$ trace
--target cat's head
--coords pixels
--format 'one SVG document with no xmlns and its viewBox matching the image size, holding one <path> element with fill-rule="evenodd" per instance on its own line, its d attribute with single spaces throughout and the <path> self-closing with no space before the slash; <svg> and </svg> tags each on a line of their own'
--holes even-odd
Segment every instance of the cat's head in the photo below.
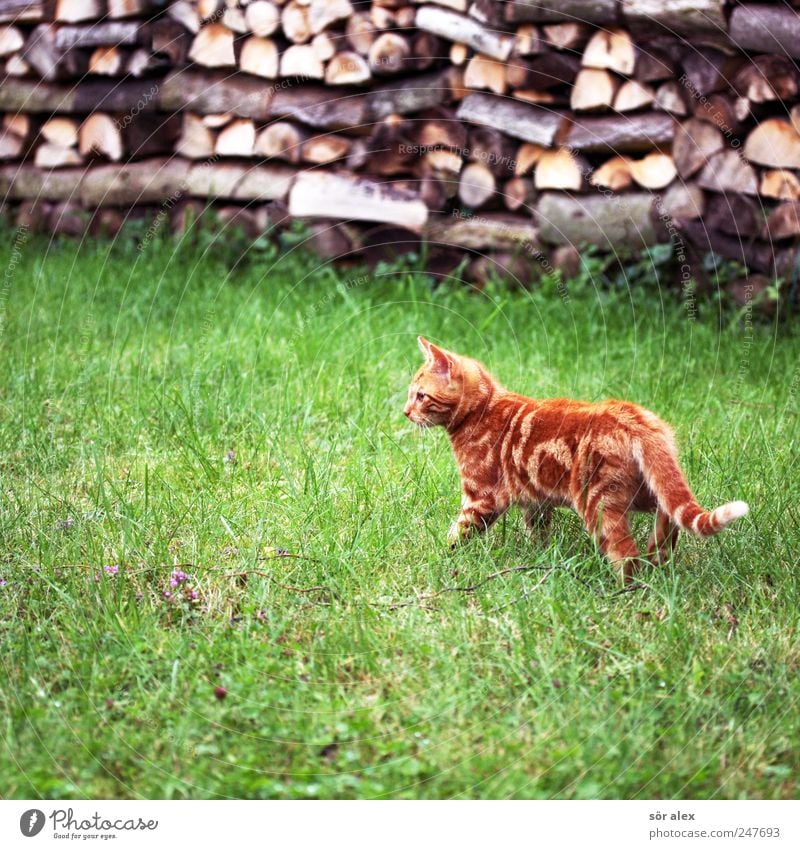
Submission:
<svg viewBox="0 0 800 849">
<path fill-rule="evenodd" d="M 440 348 L 420 336 L 417 341 L 426 360 L 411 381 L 404 413 L 415 424 L 424 427 L 441 425 L 450 428 L 457 424 L 472 410 L 485 404 L 486 399 L 495 387 L 493 380 L 484 367 L 474 360 Z"/>
</svg>

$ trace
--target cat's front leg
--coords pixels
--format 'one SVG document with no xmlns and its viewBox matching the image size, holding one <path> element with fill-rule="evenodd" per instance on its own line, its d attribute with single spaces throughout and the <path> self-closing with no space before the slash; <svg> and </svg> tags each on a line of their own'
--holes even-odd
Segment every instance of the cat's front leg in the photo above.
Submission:
<svg viewBox="0 0 800 849">
<path fill-rule="evenodd" d="M 507 505 L 501 505 L 492 495 L 478 499 L 463 499 L 460 514 L 450 527 L 447 538 L 451 548 L 455 547 L 459 542 L 467 538 L 475 532 L 480 533 L 489 528 L 505 511 Z"/>
</svg>

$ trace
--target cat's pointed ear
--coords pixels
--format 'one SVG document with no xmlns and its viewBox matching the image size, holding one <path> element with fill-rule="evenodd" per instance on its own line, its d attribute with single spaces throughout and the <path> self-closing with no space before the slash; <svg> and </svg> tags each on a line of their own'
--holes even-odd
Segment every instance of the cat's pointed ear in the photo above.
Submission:
<svg viewBox="0 0 800 849">
<path fill-rule="evenodd" d="M 433 372 L 448 378 L 451 376 L 453 370 L 454 362 L 452 355 L 420 336 L 418 340 L 420 348 L 424 355 L 428 364 Z"/>
</svg>

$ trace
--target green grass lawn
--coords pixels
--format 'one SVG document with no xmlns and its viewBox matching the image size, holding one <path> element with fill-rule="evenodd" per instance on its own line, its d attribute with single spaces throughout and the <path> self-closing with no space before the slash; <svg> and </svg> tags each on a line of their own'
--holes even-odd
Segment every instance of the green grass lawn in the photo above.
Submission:
<svg viewBox="0 0 800 849">
<path fill-rule="evenodd" d="M 493 285 L 479 294 L 399 268 L 333 270 L 298 250 L 258 248 L 239 261 L 234 238 L 175 247 L 156 239 L 140 253 L 134 243 L 49 243 L 6 233 L 3 243 L 0 450 L 1 795 L 5 797 L 563 797 L 797 797 L 800 723 L 798 398 L 800 359 L 797 326 L 752 323 L 708 300 L 694 320 L 680 294 L 649 283 L 584 279 L 559 290 L 551 281 L 526 292 Z M 459 504 L 458 478 L 443 431 L 418 432 L 401 415 L 408 379 L 419 364 L 417 333 L 484 361 L 508 387 L 538 396 L 622 397 L 647 405 L 675 425 L 687 474 L 707 507 L 743 497 L 752 514 L 725 534 L 704 542 L 683 537 L 674 565 L 643 573 L 644 588 L 619 595 L 619 583 L 572 513 L 560 512 L 550 539 L 529 539 L 517 513 L 453 554 L 444 537 Z M 448 587 L 472 587 L 498 571 L 524 565 L 539 567 L 490 579 L 474 590 L 418 599 Z M 190 577 L 170 587 L 176 567 Z M 270 557 L 278 548 L 299 557 Z"/>
</svg>

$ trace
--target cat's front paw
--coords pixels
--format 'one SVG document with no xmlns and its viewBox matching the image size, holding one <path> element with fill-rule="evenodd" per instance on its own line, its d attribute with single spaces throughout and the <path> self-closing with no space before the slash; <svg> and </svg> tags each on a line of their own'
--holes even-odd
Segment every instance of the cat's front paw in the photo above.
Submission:
<svg viewBox="0 0 800 849">
<path fill-rule="evenodd" d="M 465 537 L 467 535 L 468 529 L 461 523 L 455 520 L 448 529 L 447 540 L 450 550 L 454 550 Z"/>
</svg>

